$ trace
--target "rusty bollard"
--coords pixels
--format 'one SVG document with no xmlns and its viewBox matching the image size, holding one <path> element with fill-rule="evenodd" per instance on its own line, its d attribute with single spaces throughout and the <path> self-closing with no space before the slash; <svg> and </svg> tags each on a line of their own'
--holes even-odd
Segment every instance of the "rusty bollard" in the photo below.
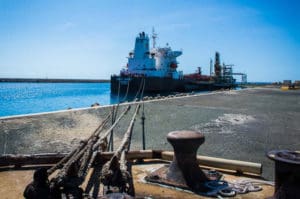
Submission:
<svg viewBox="0 0 300 199">
<path fill-rule="evenodd" d="M 173 131 L 168 134 L 167 139 L 174 148 L 174 155 L 173 160 L 170 166 L 166 176 L 167 180 L 172 181 L 182 182 L 193 190 L 198 191 L 204 191 L 202 186 L 203 182 L 208 181 L 208 178 L 200 168 L 197 162 L 197 150 L 200 145 L 204 143 L 205 139 L 204 135 L 202 133 L 193 131 Z"/>
<path fill-rule="evenodd" d="M 270 159 L 275 161 L 275 189 L 273 198 L 276 199 L 280 199 L 299 198 L 300 196 L 300 152 L 296 152 L 287 150 L 272 150 L 274 151 L 270 151 L 267 155 Z"/>
</svg>

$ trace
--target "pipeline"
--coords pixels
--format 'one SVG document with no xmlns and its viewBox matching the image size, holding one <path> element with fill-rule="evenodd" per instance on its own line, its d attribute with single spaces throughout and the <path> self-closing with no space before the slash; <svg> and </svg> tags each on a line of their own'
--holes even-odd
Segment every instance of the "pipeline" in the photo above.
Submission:
<svg viewBox="0 0 300 199">
<path fill-rule="evenodd" d="M 262 163 L 257 163 L 244 161 L 240 161 L 227 159 L 197 155 L 197 162 L 203 167 L 211 167 L 221 171 L 224 170 L 232 171 L 242 173 L 257 175 L 261 175 L 262 171 Z M 23 165 L 34 165 L 51 164 L 55 164 L 68 154 L 53 153 L 48 154 L 44 154 L 24 155 L 18 155 L 8 154 L 0 156 L 0 166 Z M 128 151 L 126 154 L 126 161 L 142 160 L 154 160 L 171 161 L 175 153 L 171 151 L 151 150 L 139 150 L 137 151 Z M 113 156 L 115 152 L 97 152 L 96 156 L 94 161 L 101 161 L 106 162 L 110 160 Z"/>
</svg>

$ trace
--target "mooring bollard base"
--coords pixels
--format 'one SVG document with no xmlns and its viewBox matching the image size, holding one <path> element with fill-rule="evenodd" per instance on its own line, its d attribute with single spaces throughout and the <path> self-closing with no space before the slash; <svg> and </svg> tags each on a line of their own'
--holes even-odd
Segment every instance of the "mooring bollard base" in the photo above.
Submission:
<svg viewBox="0 0 300 199">
<path fill-rule="evenodd" d="M 270 151 L 267 155 L 271 160 L 275 161 L 275 189 L 273 197 L 275 199 L 279 199 L 298 198 L 300 195 L 300 152 L 285 150 L 272 150 L 274 151 Z"/>
<path fill-rule="evenodd" d="M 173 131 L 168 134 L 167 139 L 174 148 L 174 155 L 173 160 L 170 165 L 167 165 L 157 170 L 145 178 L 149 181 L 178 187 L 195 191 L 203 191 L 203 182 L 209 181 L 209 179 L 206 175 L 200 168 L 198 164 L 196 156 L 197 154 L 197 150 L 202 143 L 204 143 L 205 139 L 203 134 L 199 132 L 191 131 Z"/>
</svg>

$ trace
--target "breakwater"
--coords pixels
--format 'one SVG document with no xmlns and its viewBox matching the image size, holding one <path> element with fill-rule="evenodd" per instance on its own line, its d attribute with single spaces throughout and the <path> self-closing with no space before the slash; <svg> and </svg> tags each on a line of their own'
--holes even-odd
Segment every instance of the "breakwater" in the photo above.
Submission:
<svg viewBox="0 0 300 199">
<path fill-rule="evenodd" d="M 105 83 L 110 82 L 110 80 L 102 79 L 57 79 L 39 78 L 0 78 L 0 82 L 15 82 L 40 83 Z"/>
</svg>

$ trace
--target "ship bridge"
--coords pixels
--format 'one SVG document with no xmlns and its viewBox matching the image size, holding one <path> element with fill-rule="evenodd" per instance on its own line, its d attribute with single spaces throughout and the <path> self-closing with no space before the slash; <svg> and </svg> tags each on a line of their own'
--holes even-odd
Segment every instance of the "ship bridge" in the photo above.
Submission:
<svg viewBox="0 0 300 199">
<path fill-rule="evenodd" d="M 182 54 L 182 51 L 172 51 L 168 44 L 166 47 L 160 48 L 155 48 L 155 43 L 156 33 L 154 38 L 152 35 L 153 41 L 153 48 L 151 53 L 149 47 L 149 36 L 143 32 L 140 32 L 136 38 L 133 52 L 129 53 L 127 69 L 121 71 L 121 74 L 132 75 L 140 75 L 152 77 L 166 77 L 176 79 L 182 78 L 182 72 L 177 72 L 178 63 L 176 58 Z"/>
</svg>

